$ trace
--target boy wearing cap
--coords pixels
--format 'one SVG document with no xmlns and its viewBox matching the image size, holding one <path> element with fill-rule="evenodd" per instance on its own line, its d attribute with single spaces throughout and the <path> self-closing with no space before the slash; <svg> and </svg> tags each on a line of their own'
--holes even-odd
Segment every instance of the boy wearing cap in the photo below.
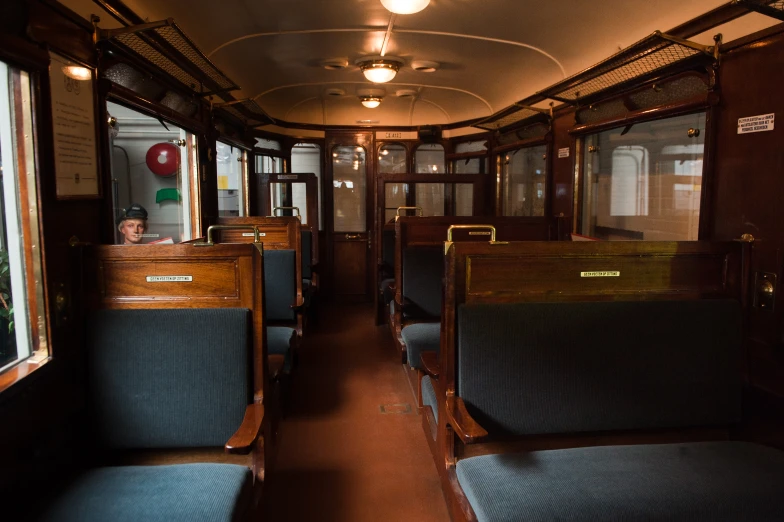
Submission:
<svg viewBox="0 0 784 522">
<path fill-rule="evenodd" d="M 122 244 L 127 245 L 138 245 L 142 243 L 143 235 L 147 229 L 147 218 L 148 214 L 145 208 L 138 204 L 134 203 L 124 210 L 122 214 L 117 221 L 118 229 L 123 238 Z"/>
</svg>

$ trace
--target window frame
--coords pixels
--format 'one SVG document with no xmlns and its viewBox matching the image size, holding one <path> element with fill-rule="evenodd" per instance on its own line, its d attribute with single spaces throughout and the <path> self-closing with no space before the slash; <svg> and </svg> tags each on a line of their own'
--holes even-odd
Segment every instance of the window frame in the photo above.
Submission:
<svg viewBox="0 0 784 522">
<path fill-rule="evenodd" d="M 24 307 L 26 311 L 29 340 L 29 354 L 8 363 L 0 373 L 0 392 L 7 390 L 52 360 L 52 336 L 48 297 L 49 293 L 43 242 L 44 233 L 41 209 L 40 157 L 41 151 L 38 137 L 41 100 L 39 95 L 42 83 L 41 76 L 48 68 L 48 54 L 45 67 L 34 60 L 14 60 L 13 52 L 10 61 L 5 53 L 0 53 L 0 58 L 8 69 L 9 88 L 14 90 L 8 97 L 14 100 L 13 107 L 9 106 L 9 115 L 12 119 L 11 128 L 17 135 L 12 137 L 14 165 L 13 171 L 18 195 L 17 205 L 18 225 L 23 232 L 21 236 L 21 258 L 23 265 L 24 288 L 22 293 L 25 297 Z M 26 73 L 29 104 L 25 106 L 20 99 L 25 97 L 21 90 L 23 86 L 22 72 Z M 28 142 L 20 147 L 26 133 L 30 136 Z"/>
</svg>

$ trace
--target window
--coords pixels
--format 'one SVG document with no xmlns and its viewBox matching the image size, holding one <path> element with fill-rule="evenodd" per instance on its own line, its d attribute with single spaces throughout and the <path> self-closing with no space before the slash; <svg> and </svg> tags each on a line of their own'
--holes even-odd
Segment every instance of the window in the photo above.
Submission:
<svg viewBox="0 0 784 522">
<path fill-rule="evenodd" d="M 0 204 L 0 294 L 0 372 L 25 361 L 39 362 L 48 356 L 45 322 L 44 293 L 41 264 L 35 176 L 35 158 L 31 101 L 31 87 L 29 75 L 0 62 L 0 174 L 0 189 L 3 195 Z"/>
<path fill-rule="evenodd" d="M 379 149 L 378 166 L 378 170 L 380 174 L 390 173 L 394 174 L 407 172 L 407 151 L 404 145 L 397 143 L 389 143 L 384 145 Z M 408 188 L 406 184 L 398 183 L 389 183 L 385 185 L 385 223 L 391 221 L 396 216 L 398 207 L 406 206 L 406 197 L 408 192 Z"/>
<path fill-rule="evenodd" d="M 115 122 L 110 131 L 112 190 L 115 218 L 119 219 L 132 204 L 141 205 L 147 212 L 147 228 L 141 243 L 170 242 L 176 243 L 192 239 L 200 234 L 199 211 L 199 186 L 196 168 L 198 164 L 195 136 L 184 129 L 112 102 L 107 102 L 107 110 Z M 122 244 L 126 237 L 116 230 L 116 243 Z"/>
<path fill-rule="evenodd" d="M 586 137 L 583 150 L 587 151 L 583 163 L 582 234 L 606 240 L 698 240 L 705 125 L 705 113 L 695 114 L 636 124 L 628 128 L 611 130 Z M 699 129 L 699 136 L 689 136 L 689 129 Z"/>
<path fill-rule="evenodd" d="M 245 201 L 245 183 L 247 178 L 246 167 L 246 152 L 240 149 L 218 141 L 216 145 L 216 156 L 218 191 L 218 206 L 219 216 L 246 216 Z"/>
<path fill-rule="evenodd" d="M 422 174 L 442 174 L 446 172 L 445 164 L 445 154 L 443 146 L 439 144 L 425 144 L 418 147 L 415 154 L 415 172 Z M 444 216 L 444 184 L 426 183 L 428 184 L 420 183 L 416 185 L 416 206 L 422 207 L 424 216 Z"/>
<path fill-rule="evenodd" d="M 504 216 L 544 216 L 545 210 L 546 184 L 546 146 L 542 145 L 513 150 L 502 154 L 501 160 L 502 166 L 502 210 Z"/>
<path fill-rule="evenodd" d="M 455 184 L 453 187 L 453 197 L 456 216 L 471 216 L 473 213 L 473 186 L 466 184 Z M 484 155 L 475 157 L 455 159 L 451 161 L 452 173 L 457 174 L 485 174 L 487 171 L 487 159 Z M 455 148 L 455 154 L 476 153 L 482 153 L 486 154 L 486 141 L 471 141 L 457 144 Z"/>
<path fill-rule="evenodd" d="M 322 211 L 321 162 L 321 148 L 318 144 L 308 143 L 296 143 L 292 149 L 291 157 L 292 173 L 314 173 L 318 181 L 318 204 L 319 230 L 323 230 L 323 226 L 321 217 Z M 303 183 L 292 183 L 292 206 L 298 207 L 301 212 L 303 224 L 307 224 L 307 204 L 306 185 Z"/>
<path fill-rule="evenodd" d="M 332 150 L 333 164 L 333 170 L 334 232 L 357 232 L 366 230 L 366 153 L 364 147 L 346 146 L 337 146 Z"/>
</svg>

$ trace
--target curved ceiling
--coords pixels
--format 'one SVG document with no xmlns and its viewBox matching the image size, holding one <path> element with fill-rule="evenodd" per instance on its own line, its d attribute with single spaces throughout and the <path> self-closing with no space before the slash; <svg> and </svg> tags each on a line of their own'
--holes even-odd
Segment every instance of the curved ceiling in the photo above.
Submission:
<svg viewBox="0 0 784 522">
<path fill-rule="evenodd" d="M 632 2 L 625 0 L 543 2 L 529 0 L 433 0 L 425 10 L 411 15 L 391 15 L 378 0 L 191 0 L 126 0 L 126 4 L 142 17 L 152 21 L 171 17 L 217 66 L 242 88 L 232 94 L 237 98 L 254 98 L 271 117 L 288 122 L 327 125 L 369 124 L 386 126 L 440 124 L 486 117 L 558 81 L 592 65 L 657 30 L 667 30 L 725 3 L 719 0 Z M 384 52 L 405 61 L 393 82 L 375 85 L 365 80 L 355 60 Z M 726 41 L 774 24 L 776 20 L 752 13 L 722 28 Z M 101 27 L 110 27 L 112 22 L 91 0 L 60 0 L 86 18 L 92 13 L 103 13 Z M 384 90 L 380 107 L 370 110 L 361 106 L 358 94 L 368 88 Z M 410 68 L 413 60 L 436 61 L 440 67 L 434 72 L 420 72 Z M 328 60 L 342 60 L 349 65 L 341 70 L 326 70 L 322 64 Z M 696 38 L 710 44 L 710 34 Z M 400 90 L 410 91 L 403 98 L 395 95 Z"/>
</svg>

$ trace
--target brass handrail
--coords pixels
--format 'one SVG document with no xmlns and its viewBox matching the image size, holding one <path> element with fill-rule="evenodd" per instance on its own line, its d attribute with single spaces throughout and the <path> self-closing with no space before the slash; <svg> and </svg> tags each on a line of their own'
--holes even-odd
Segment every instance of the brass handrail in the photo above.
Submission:
<svg viewBox="0 0 784 522">
<path fill-rule="evenodd" d="M 212 225 L 208 227 L 207 236 L 207 240 L 202 242 L 193 243 L 194 246 L 214 246 L 214 242 L 212 240 L 212 234 L 213 230 L 253 230 L 254 234 L 254 243 L 261 243 L 260 238 L 260 234 L 257 226 L 253 225 Z"/>
<path fill-rule="evenodd" d="M 403 210 L 418 210 L 419 216 L 420 217 L 424 216 L 423 215 L 423 210 L 421 207 L 417 206 L 402 206 L 397 208 L 396 214 L 397 218 L 401 216 L 400 211 Z"/>
<path fill-rule="evenodd" d="M 452 239 L 452 231 L 457 229 L 468 230 L 472 229 L 489 230 L 491 238 L 489 242 L 491 245 L 508 244 L 507 242 L 496 241 L 496 230 L 494 226 L 485 224 L 478 224 L 474 225 L 450 225 L 447 231 L 447 239 L 444 244 L 445 245 L 444 250 L 445 255 L 453 242 Z"/>
<path fill-rule="evenodd" d="M 295 210 L 296 212 L 296 216 L 301 222 L 301 215 L 300 210 L 298 207 L 290 206 L 281 206 L 277 207 L 273 207 L 273 215 L 269 217 L 284 217 L 282 216 L 277 216 L 276 213 L 277 210 Z"/>
</svg>

